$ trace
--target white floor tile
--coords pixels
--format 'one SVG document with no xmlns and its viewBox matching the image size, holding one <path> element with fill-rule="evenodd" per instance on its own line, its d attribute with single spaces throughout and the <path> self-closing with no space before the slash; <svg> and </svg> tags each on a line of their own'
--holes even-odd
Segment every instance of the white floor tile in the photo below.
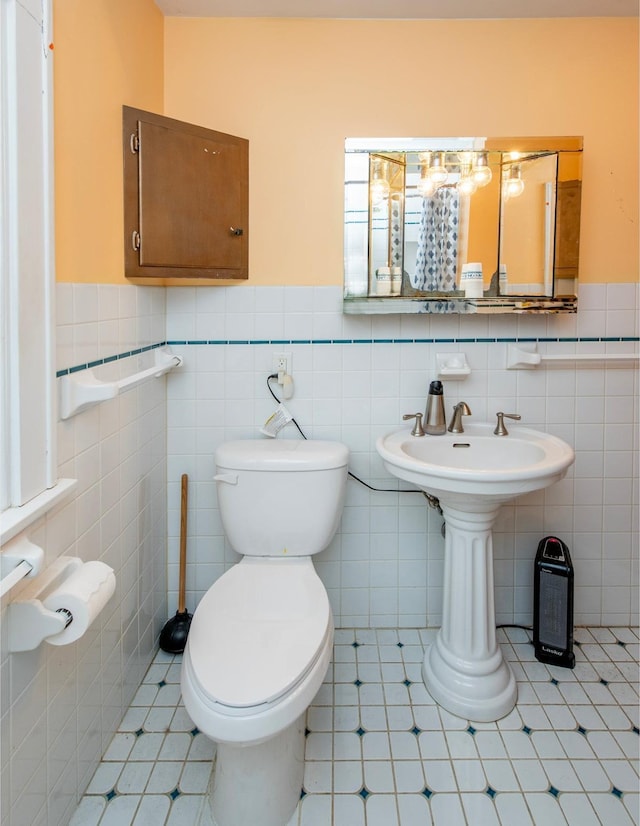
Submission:
<svg viewBox="0 0 640 826">
<path fill-rule="evenodd" d="M 360 760 L 362 756 L 362 739 L 359 735 L 352 733 L 339 732 L 333 735 L 333 756 L 335 761 L 350 760 Z M 307 759 L 310 759 L 310 754 L 308 753 Z"/>
<path fill-rule="evenodd" d="M 462 805 L 467 819 L 467 824 L 477 824 L 483 826 L 500 826 L 500 823 L 494 802 L 484 793 L 471 793 L 467 792 L 461 794 Z"/>
<path fill-rule="evenodd" d="M 84 796 L 70 821 L 69 826 L 97 826 L 106 806 L 106 801 L 103 797 L 91 796 Z"/>
<path fill-rule="evenodd" d="M 439 761 L 424 761 L 424 768 L 427 787 L 435 792 L 452 792 L 457 790 L 457 785 L 452 764 L 448 761 Z"/>
<path fill-rule="evenodd" d="M 175 707 L 163 707 L 159 708 L 153 707 L 149 711 L 144 721 L 143 727 L 146 732 L 164 732 L 168 730 L 175 714 Z"/>
<path fill-rule="evenodd" d="M 582 733 L 571 731 L 559 731 L 558 737 L 567 756 L 572 759 L 576 758 L 583 759 L 589 759 L 595 756 L 590 744 L 586 737 Z"/>
<path fill-rule="evenodd" d="M 306 760 L 305 766 L 303 786 L 307 793 L 330 793 L 332 790 L 332 761 L 312 761 Z"/>
<path fill-rule="evenodd" d="M 517 826 L 536 826 L 532 821 L 523 795 L 511 793 L 498 794 L 495 799 L 496 803 L 496 808 L 499 814 L 500 819 L 503 824 L 517 824 Z"/>
<path fill-rule="evenodd" d="M 365 826 L 365 806 L 364 802 L 359 796 L 351 795 L 335 795 L 333 802 L 333 824 L 348 824 L 348 826 Z"/>
<path fill-rule="evenodd" d="M 362 742 L 363 758 L 366 760 L 389 760 L 391 756 L 389 738 L 388 732 L 368 732 L 362 736 Z"/>
<path fill-rule="evenodd" d="M 425 787 L 425 777 L 421 761 L 405 760 L 394 762 L 393 767 L 396 785 L 396 789 L 398 793 L 418 793 L 423 791 Z"/>
<path fill-rule="evenodd" d="M 117 787 L 118 794 L 142 794 L 145 790 L 148 781 L 152 771 L 154 764 L 150 762 L 140 762 L 130 761 L 125 766 L 118 780 Z"/>
<path fill-rule="evenodd" d="M 170 808 L 170 799 L 165 795 L 157 795 L 145 794 L 142 798 L 133 822 L 133 826 L 158 826 L 164 824 Z"/>
<path fill-rule="evenodd" d="M 543 768 L 552 786 L 557 790 L 561 792 L 580 791 L 582 787 L 571 763 L 569 760 L 560 760 L 549 759 L 541 761 Z"/>
<path fill-rule="evenodd" d="M 602 765 L 597 760 L 577 760 L 573 762 L 573 767 L 584 789 L 591 792 L 602 792 L 609 791 L 612 785 L 612 781 L 608 776 Z"/>
<path fill-rule="evenodd" d="M 429 826 L 433 823 L 428 801 L 423 794 L 398 794 L 398 804 L 399 820 L 400 826 L 410 826 L 413 824 L 420 824 L 420 826 Z"/>
<path fill-rule="evenodd" d="M 167 762 L 156 763 L 152 771 L 148 782 L 146 791 L 150 794 L 158 794 L 169 793 L 178 787 L 179 780 L 183 769 L 183 763 L 179 762 Z"/>
<path fill-rule="evenodd" d="M 212 765 L 210 761 L 194 762 L 186 762 L 180 779 L 179 786 L 180 790 L 184 793 L 191 794 L 206 794 L 212 770 Z"/>
<path fill-rule="evenodd" d="M 137 808 L 141 799 L 141 795 L 124 795 L 113 798 L 108 804 L 100 822 L 100 826 L 130 826 L 133 822 Z"/>
<path fill-rule="evenodd" d="M 462 758 L 476 758 L 478 754 L 475 742 L 474 737 L 466 731 L 451 731 L 446 733 L 446 739 L 449 752 L 453 759 Z"/>
<path fill-rule="evenodd" d="M 637 821 L 634 821 L 630 816 L 621 800 L 609 793 L 595 793 L 587 795 L 602 824 L 615 824 L 615 826 L 636 826 Z"/>
<path fill-rule="evenodd" d="M 391 755 L 394 760 L 416 760 L 420 759 L 420 755 L 417 738 L 413 733 L 400 731 L 390 731 L 389 736 L 391 748 Z"/>
<path fill-rule="evenodd" d="M 482 791 L 486 788 L 487 784 L 481 761 L 479 759 L 471 760 L 456 760 L 452 761 L 458 790 L 462 792 L 471 792 Z"/>
<path fill-rule="evenodd" d="M 125 764 L 122 762 L 110 762 L 103 761 L 99 765 L 87 789 L 86 793 L 91 795 L 96 794 L 104 794 L 110 791 L 114 788 L 123 769 Z"/>
<path fill-rule="evenodd" d="M 628 731 L 615 731 L 611 733 L 626 757 L 631 760 L 638 758 L 638 735 L 636 732 Z"/>
<path fill-rule="evenodd" d="M 481 758 L 507 758 L 507 753 L 501 735 L 497 732 L 487 731 L 478 731 L 474 738 L 476 747 Z"/>
<path fill-rule="evenodd" d="M 538 760 L 513 760 L 512 766 L 520 786 L 523 792 L 527 792 L 546 791 L 549 786 L 549 782 L 541 764 Z"/>
<path fill-rule="evenodd" d="M 611 733 L 603 731 L 596 731 L 587 733 L 587 738 L 596 756 L 600 759 L 616 759 L 625 757 L 623 753 L 615 739 Z"/>
<path fill-rule="evenodd" d="M 168 819 L 165 826 L 186 826 L 186 824 L 198 824 L 202 812 L 207 804 L 206 796 L 198 795 L 182 795 L 173 801 Z"/>
<path fill-rule="evenodd" d="M 606 760 L 601 763 L 602 768 L 611 782 L 611 784 L 621 791 L 626 792 L 638 792 L 640 785 L 640 781 L 638 780 L 637 769 L 629 762 L 625 760 Z M 597 791 L 597 789 L 587 788 L 588 791 Z M 637 767 L 637 757 L 634 765 Z"/>
<path fill-rule="evenodd" d="M 300 826 L 326 826 L 332 822 L 332 797 L 328 795 L 309 795 L 302 800 L 300 818 Z"/>
<path fill-rule="evenodd" d="M 530 736 L 521 731 L 506 731 L 502 734 L 508 756 L 512 759 L 524 759 L 536 757 L 535 750 L 531 742 Z"/>
<path fill-rule="evenodd" d="M 546 792 L 542 793 L 529 793 L 525 794 L 525 800 L 536 826 L 566 826 L 567 822 L 560 805 L 558 798 Z M 506 826 L 510 821 L 502 821 Z"/>
<path fill-rule="evenodd" d="M 433 821 L 434 826 L 466 826 L 466 822 L 462 805 L 459 795 L 450 793 L 444 793 L 442 794 L 436 794 L 430 799 L 430 803 Z"/>
<path fill-rule="evenodd" d="M 132 733 L 117 733 L 114 737 L 111 743 L 104 754 L 103 760 L 108 761 L 112 760 L 123 761 L 128 758 L 136 742 L 136 736 Z"/>
<path fill-rule="evenodd" d="M 497 792 L 501 792 L 518 791 L 520 787 L 512 766 L 508 760 L 489 760 L 484 762 L 484 769 L 487 779 L 488 785 Z"/>
<path fill-rule="evenodd" d="M 347 793 L 355 794 L 361 790 L 364 782 L 363 775 L 363 765 L 360 760 L 354 761 L 345 761 L 333 762 L 333 789 L 336 794 Z"/>
<path fill-rule="evenodd" d="M 371 794 L 366 801 L 366 820 L 367 826 L 400 826 L 398 819 L 396 797 L 390 794 Z"/>
<path fill-rule="evenodd" d="M 360 724 L 365 731 L 387 731 L 387 714 L 384 705 L 374 706 L 364 705 L 360 707 Z"/>
<path fill-rule="evenodd" d="M 367 790 L 373 793 L 393 793 L 395 790 L 395 783 L 391 763 L 384 761 L 364 761 L 364 784 Z"/>
<path fill-rule="evenodd" d="M 185 760 L 192 743 L 193 738 L 190 734 L 181 732 L 166 734 L 160 748 L 157 759 L 161 761 L 165 760 L 174 761 Z"/>
</svg>

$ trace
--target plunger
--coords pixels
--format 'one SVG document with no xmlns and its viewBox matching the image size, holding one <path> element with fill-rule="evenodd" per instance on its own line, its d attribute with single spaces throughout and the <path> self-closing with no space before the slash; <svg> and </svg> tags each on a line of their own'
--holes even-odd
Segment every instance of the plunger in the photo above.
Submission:
<svg viewBox="0 0 640 826">
<path fill-rule="evenodd" d="M 178 609 L 174 617 L 168 620 L 161 632 L 159 643 L 161 650 L 173 654 L 183 653 L 193 616 L 186 611 L 185 604 L 186 556 L 187 522 L 187 504 L 188 476 L 184 473 L 181 478 L 181 510 L 180 533 L 179 582 L 179 590 Z"/>
</svg>

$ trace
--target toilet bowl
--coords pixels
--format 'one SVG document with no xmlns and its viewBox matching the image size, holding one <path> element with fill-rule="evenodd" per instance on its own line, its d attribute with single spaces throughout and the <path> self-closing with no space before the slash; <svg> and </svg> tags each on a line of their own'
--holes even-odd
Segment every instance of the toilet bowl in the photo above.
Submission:
<svg viewBox="0 0 640 826">
<path fill-rule="evenodd" d="M 328 545 L 339 523 L 346 488 L 348 449 L 337 442 L 271 440 L 227 442 L 216 451 L 216 482 L 222 523 L 231 544 L 244 557 L 213 584 L 195 610 L 183 658 L 181 682 L 185 708 L 199 729 L 218 744 L 210 790 L 211 813 L 217 826 L 286 826 L 300 798 L 304 768 L 304 735 L 306 711 L 325 678 L 332 651 L 333 619 L 327 594 L 310 558 Z"/>
</svg>

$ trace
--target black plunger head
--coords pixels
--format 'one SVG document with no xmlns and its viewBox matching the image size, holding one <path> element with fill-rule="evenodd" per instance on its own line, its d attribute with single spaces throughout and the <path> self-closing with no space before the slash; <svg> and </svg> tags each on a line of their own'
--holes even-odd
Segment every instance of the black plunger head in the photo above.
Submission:
<svg viewBox="0 0 640 826">
<path fill-rule="evenodd" d="M 192 615 L 185 611 L 182 612 L 178 611 L 175 616 L 168 620 L 161 632 L 159 642 L 160 648 L 164 651 L 171 654 L 178 654 L 184 652 L 192 618 Z"/>
</svg>

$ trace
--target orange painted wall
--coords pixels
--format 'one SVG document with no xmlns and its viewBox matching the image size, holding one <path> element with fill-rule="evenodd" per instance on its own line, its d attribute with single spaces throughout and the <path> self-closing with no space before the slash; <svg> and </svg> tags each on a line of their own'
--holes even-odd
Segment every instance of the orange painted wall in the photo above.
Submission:
<svg viewBox="0 0 640 826">
<path fill-rule="evenodd" d="M 54 108 L 56 271 L 58 282 L 124 283 L 123 260 L 122 104 L 162 112 L 164 87 L 163 38 L 164 18 L 153 0 L 54 0 Z"/>
<path fill-rule="evenodd" d="M 166 18 L 165 25 L 165 114 L 250 139 L 250 284 L 340 284 L 342 279 L 342 207 L 343 143 L 346 136 L 501 135 L 584 135 L 584 172 L 581 278 L 588 282 L 631 281 L 638 278 L 638 21 L 634 19 L 587 19 L 459 21 L 366 21 Z"/>
<path fill-rule="evenodd" d="M 363 21 L 179 18 L 163 18 L 152 0 L 54 0 L 55 41 L 56 256 L 58 280 L 123 283 L 121 105 L 126 103 L 250 139 L 250 284 L 341 284 L 342 278 L 343 143 L 346 136 L 485 134 L 565 134 L 585 136 L 581 278 L 587 282 L 632 281 L 638 278 L 638 21 L 630 18 L 485 21 Z"/>
</svg>

